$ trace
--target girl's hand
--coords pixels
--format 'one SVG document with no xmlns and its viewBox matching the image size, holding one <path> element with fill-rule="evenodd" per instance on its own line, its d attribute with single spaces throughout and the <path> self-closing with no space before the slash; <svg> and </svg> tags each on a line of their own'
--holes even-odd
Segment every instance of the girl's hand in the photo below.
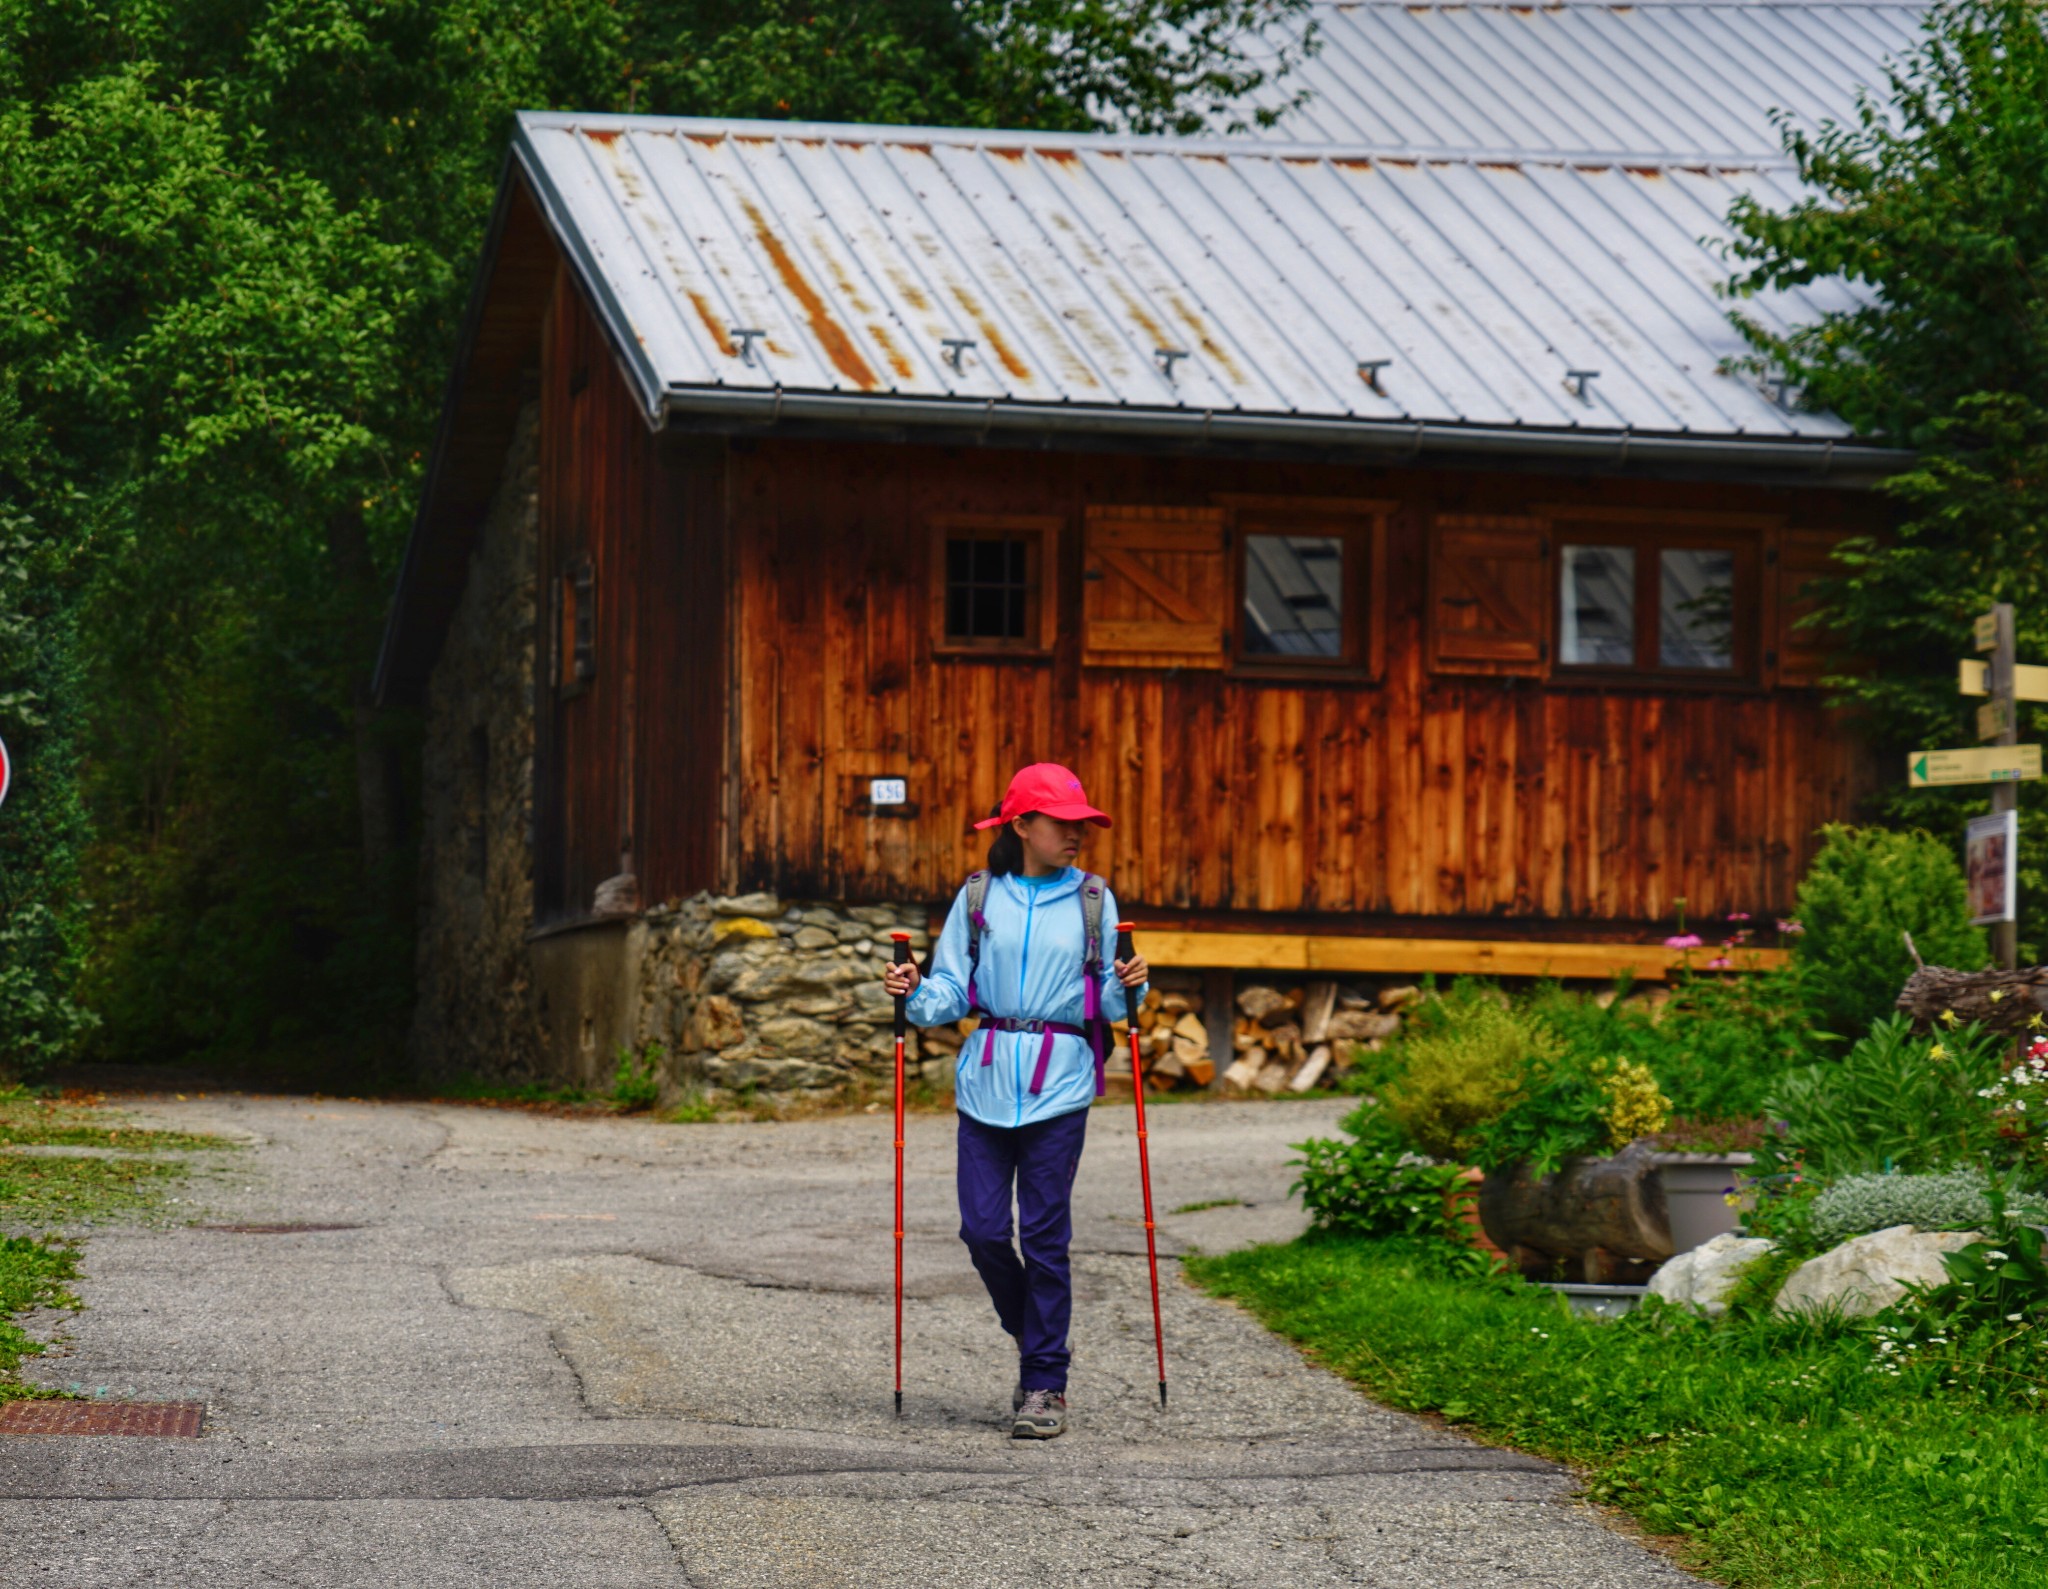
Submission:
<svg viewBox="0 0 2048 1589">
<path fill-rule="evenodd" d="M 902 964 L 891 964 L 885 968 L 883 976 L 886 990 L 892 998 L 906 997 L 913 994 L 922 979 L 915 963 L 906 962 Z"/>
<path fill-rule="evenodd" d="M 1149 965 L 1142 955 L 1134 955 L 1131 959 L 1115 961 L 1114 969 L 1123 987 L 1135 989 L 1145 984 L 1149 978 Z"/>
</svg>

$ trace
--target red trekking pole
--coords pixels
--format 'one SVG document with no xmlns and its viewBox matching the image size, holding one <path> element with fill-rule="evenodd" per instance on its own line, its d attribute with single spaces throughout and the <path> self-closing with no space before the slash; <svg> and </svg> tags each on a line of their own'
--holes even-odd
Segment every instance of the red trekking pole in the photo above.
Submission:
<svg viewBox="0 0 2048 1589">
<path fill-rule="evenodd" d="M 1167 1404 L 1167 1381 L 1163 1349 L 1163 1334 L 1156 1253 L 1155 1222 L 1149 1171 L 1148 1138 L 1145 1111 L 1137 1006 L 1142 999 L 1142 989 L 1136 998 L 1126 989 L 1129 1022 L 1136 1132 L 1141 1179 L 1158 1376 L 1159 1399 L 1163 1410 Z M 1117 924 L 1117 960 L 1123 963 L 1134 958 L 1133 926 L 1127 923 Z"/>
<path fill-rule="evenodd" d="M 894 1116 L 895 1188 L 894 1211 L 895 1271 L 895 1382 L 894 1399 L 896 1416 L 900 1418 L 903 1407 L 903 1373 L 904 1217 L 905 1080 L 906 999 L 900 995 L 894 1001 Z M 904 931 L 892 932 L 894 965 L 904 965 L 910 961 L 910 935 Z"/>
</svg>

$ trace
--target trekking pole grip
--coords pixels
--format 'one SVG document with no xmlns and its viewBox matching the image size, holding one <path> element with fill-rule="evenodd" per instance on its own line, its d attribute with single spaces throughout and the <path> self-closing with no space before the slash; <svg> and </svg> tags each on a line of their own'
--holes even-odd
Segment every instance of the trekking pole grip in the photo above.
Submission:
<svg viewBox="0 0 2048 1589">
<path fill-rule="evenodd" d="M 893 965 L 907 965 L 911 961 L 910 942 L 910 933 L 901 931 L 895 931 L 890 934 L 893 942 Z M 906 997 L 899 996 L 894 999 L 894 1034 L 899 1040 L 906 1035 Z"/>
</svg>

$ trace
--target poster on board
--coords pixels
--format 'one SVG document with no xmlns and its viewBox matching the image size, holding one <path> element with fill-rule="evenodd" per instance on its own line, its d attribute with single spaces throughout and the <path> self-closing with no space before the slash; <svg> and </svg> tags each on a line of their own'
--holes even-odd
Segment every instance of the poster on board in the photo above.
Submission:
<svg viewBox="0 0 2048 1589">
<path fill-rule="evenodd" d="M 1965 869 L 1973 921 L 1979 925 L 2016 920 L 2017 812 L 2008 810 L 1974 818 L 1967 825 Z"/>
</svg>

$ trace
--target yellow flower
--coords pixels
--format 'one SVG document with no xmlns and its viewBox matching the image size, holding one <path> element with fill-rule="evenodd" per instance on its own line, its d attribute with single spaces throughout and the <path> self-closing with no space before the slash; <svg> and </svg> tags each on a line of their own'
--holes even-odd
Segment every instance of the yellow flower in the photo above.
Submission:
<svg viewBox="0 0 2048 1589">
<path fill-rule="evenodd" d="M 1998 989 L 1993 989 L 1988 992 L 1987 997 L 1989 1002 L 1994 1003 L 1999 1002 L 2005 995 L 2004 990 Z"/>
<path fill-rule="evenodd" d="M 1959 1023 L 1959 1018 L 1953 1009 L 1947 1009 L 1942 1012 L 1940 1019 L 1952 1028 Z"/>
<path fill-rule="evenodd" d="M 1929 1049 L 1929 1058 L 1939 1060 L 1948 1058 L 1948 1053 L 1944 1045 L 1938 1042 Z"/>
<path fill-rule="evenodd" d="M 1591 1067 L 1593 1078 L 1609 1101 L 1605 1116 L 1611 1146 L 1618 1149 L 1639 1138 L 1662 1130 L 1670 1119 L 1670 1105 L 1647 1066 L 1624 1058 L 1596 1060 Z"/>
</svg>

